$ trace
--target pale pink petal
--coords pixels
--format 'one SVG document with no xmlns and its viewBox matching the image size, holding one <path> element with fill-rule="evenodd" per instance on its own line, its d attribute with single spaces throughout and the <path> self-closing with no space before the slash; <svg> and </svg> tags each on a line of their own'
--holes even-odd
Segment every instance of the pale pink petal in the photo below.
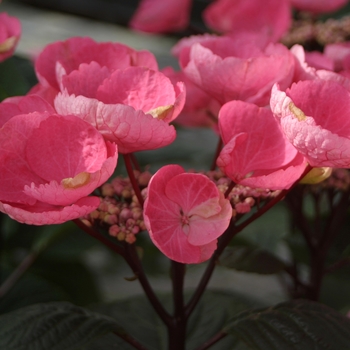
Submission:
<svg viewBox="0 0 350 350">
<path fill-rule="evenodd" d="M 176 137 L 176 133 L 175 128 L 167 123 L 141 111 L 135 111 L 132 107 L 118 104 L 114 105 L 105 104 L 94 99 L 86 98 L 82 96 L 75 97 L 74 95 L 69 96 L 64 93 L 57 96 L 55 102 L 55 106 L 57 111 L 62 114 L 72 114 L 78 116 L 88 122 L 98 129 L 106 140 L 117 143 L 119 152 L 124 153 L 128 153 L 143 150 L 156 149 L 167 145 L 173 142 Z"/>
<path fill-rule="evenodd" d="M 229 201 L 225 199 L 223 194 L 219 192 L 219 198 L 218 196 L 220 211 L 213 215 L 209 217 L 202 215 L 203 210 L 197 211 L 198 207 L 194 208 L 190 213 L 191 214 L 188 237 L 188 242 L 193 245 L 200 246 L 208 244 L 222 235 L 229 225 L 232 214 L 232 207 Z M 207 220 L 202 220 L 204 216 Z"/>
<path fill-rule="evenodd" d="M 78 218 L 90 213 L 98 207 L 100 203 L 100 197 L 85 197 L 73 204 L 65 207 L 52 206 L 41 203 L 31 206 L 26 205 L 22 207 L 19 205 L 13 206 L 9 203 L 0 202 L 0 211 L 8 215 L 13 219 L 19 222 L 31 225 L 45 225 L 58 224 Z"/>
<path fill-rule="evenodd" d="M 316 78 L 316 69 L 313 67 L 311 67 L 307 64 L 305 56 L 305 52 L 304 48 L 300 45 L 296 44 L 290 49 L 290 52 L 294 55 L 295 59 L 295 69 L 294 73 L 293 82 L 296 82 L 302 80 L 311 80 Z"/>
</svg>

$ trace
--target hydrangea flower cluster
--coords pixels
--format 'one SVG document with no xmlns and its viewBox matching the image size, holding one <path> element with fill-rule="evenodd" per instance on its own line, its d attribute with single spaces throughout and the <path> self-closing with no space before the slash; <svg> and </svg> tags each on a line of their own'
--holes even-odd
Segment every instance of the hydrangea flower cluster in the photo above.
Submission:
<svg viewBox="0 0 350 350">
<path fill-rule="evenodd" d="M 315 183 L 329 176 L 332 168 L 350 168 L 350 127 L 347 116 L 350 108 L 350 50 L 348 44 L 329 44 L 323 53 L 305 52 L 300 44 L 289 48 L 278 42 L 290 27 L 292 7 L 315 14 L 337 9 L 344 5 L 344 1 L 267 1 L 262 5 L 261 1 L 217 0 L 208 6 L 203 15 L 207 25 L 223 35 L 205 34 L 184 38 L 175 45 L 171 53 L 178 58 L 181 72 L 168 67 L 160 71 L 154 55 L 147 51 L 138 51 L 119 43 L 96 42 L 89 38 L 76 37 L 50 44 L 44 48 L 35 61 L 35 71 L 39 82 L 26 95 L 6 99 L 0 105 L 0 166 L 3 180 L 0 185 L 0 210 L 21 222 L 39 225 L 57 223 L 82 217 L 87 226 L 104 228 L 118 240 L 134 243 L 136 234 L 147 229 L 154 244 L 166 255 L 173 260 L 185 263 L 197 263 L 209 259 L 217 247 L 217 241 L 235 217 L 249 212 L 258 199 L 272 199 L 279 191 L 289 189 L 313 167 L 326 168 L 311 174 L 302 181 Z M 216 159 L 216 165 L 211 172 L 194 173 L 174 164 L 164 166 L 154 174 L 135 172 L 130 164 L 131 153 L 168 146 L 176 137 L 175 122 L 188 126 L 204 126 L 213 128 L 221 140 Z M 175 1 L 170 3 L 173 10 L 160 6 L 158 0 L 144 0 L 131 23 L 134 28 L 156 32 L 179 30 L 187 23 L 191 1 Z M 0 42 L 0 60 L 11 55 L 20 34 L 18 21 L 4 14 Z M 130 180 L 118 178 L 106 183 L 117 165 L 118 153 L 124 156 Z M 156 22 L 151 20 L 150 13 L 162 19 Z"/>
</svg>

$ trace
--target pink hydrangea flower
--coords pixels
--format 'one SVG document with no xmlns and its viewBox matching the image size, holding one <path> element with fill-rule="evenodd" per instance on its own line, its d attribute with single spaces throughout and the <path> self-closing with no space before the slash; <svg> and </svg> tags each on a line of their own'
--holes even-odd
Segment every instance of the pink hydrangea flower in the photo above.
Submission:
<svg viewBox="0 0 350 350">
<path fill-rule="evenodd" d="M 191 4 L 192 0 L 169 0 L 165 1 L 161 0 L 142 0 L 132 18 L 129 24 L 131 28 L 144 32 L 157 33 L 177 32 L 185 29 L 189 22 Z"/>
<path fill-rule="evenodd" d="M 6 13 L 0 13 L 0 62 L 10 57 L 13 53 L 18 42 L 20 38 L 21 32 L 21 24 L 18 18 L 10 16 Z"/>
<path fill-rule="evenodd" d="M 78 69 L 68 74 L 63 74 L 61 80 L 61 88 L 63 92 L 58 94 L 55 101 L 56 110 L 61 114 L 74 114 L 85 120 L 97 128 L 107 140 L 117 143 L 120 153 L 128 153 L 143 150 L 149 150 L 165 146 L 173 142 L 176 136 L 175 128 L 168 124 L 175 119 L 182 109 L 185 102 L 185 89 L 183 83 L 172 84 L 170 80 L 161 72 L 142 67 L 131 67 L 124 69 L 118 69 L 111 73 L 106 67 L 101 67 L 96 61 L 89 64 L 82 64 Z"/>
<path fill-rule="evenodd" d="M 256 105 L 240 101 L 232 101 L 225 104 L 221 109 L 219 115 L 219 127 L 224 146 L 217 160 L 217 164 L 227 176 L 237 183 L 250 187 L 277 190 L 289 188 L 292 184 L 298 180 L 304 171 L 306 166 L 306 162 L 304 158 L 283 135 L 277 122 L 269 109 L 258 107 Z"/>
<path fill-rule="evenodd" d="M 345 5 L 348 1 L 349 0 L 291 0 L 291 2 L 292 6 L 299 10 L 306 11 L 317 14 L 321 13 L 325 13 L 335 11 L 339 9 Z"/>
<path fill-rule="evenodd" d="M 311 80 L 313 81 L 302 81 L 292 85 L 286 92 L 282 91 L 277 85 L 272 89 L 271 104 L 271 109 L 274 114 L 279 120 L 283 131 L 288 139 L 298 151 L 304 155 L 312 166 L 317 167 L 329 167 L 350 168 L 350 120 L 348 116 L 350 112 L 350 91 L 336 81 Z"/>
<path fill-rule="evenodd" d="M 219 32 L 226 33 L 242 31 L 247 31 L 266 32 L 272 41 L 278 41 L 288 30 L 291 24 L 291 12 L 289 0 L 267 0 L 263 1 L 259 0 L 216 0 L 205 9 L 203 16 L 206 23 L 213 29 Z"/>
<path fill-rule="evenodd" d="M 0 192 L 0 210 L 19 222 L 36 225 L 55 224 L 78 218 L 96 209 L 100 203 L 99 198 L 87 196 L 106 181 L 114 171 L 117 161 L 117 149 L 115 144 L 105 142 L 102 136 L 89 124 L 74 116 L 64 116 L 42 112 L 17 115 L 9 119 L 0 130 L 0 171 L 1 175 Z"/>
<path fill-rule="evenodd" d="M 183 263 L 199 263 L 210 258 L 217 246 L 217 239 L 228 227 L 232 214 L 232 208 L 229 202 L 217 188 L 214 183 L 202 174 L 186 173 L 182 167 L 177 165 L 169 165 L 162 168 L 151 178 L 148 188 L 148 194 L 144 206 L 144 220 L 153 243 L 170 259 Z"/>
<path fill-rule="evenodd" d="M 182 40 L 173 48 L 173 53 L 179 57 L 180 64 L 187 77 L 212 97 L 216 99 L 222 104 L 232 100 L 241 100 L 254 103 L 263 106 L 268 104 L 272 87 L 275 82 L 279 82 L 281 86 L 288 87 L 292 80 L 294 72 L 294 57 L 286 47 L 281 44 L 266 44 L 266 38 L 249 33 L 241 33 L 233 37 L 200 36 Z"/>
<path fill-rule="evenodd" d="M 95 62 L 100 66 L 110 73 L 117 69 L 121 69 L 132 66 L 138 66 L 147 67 L 156 70 L 158 69 L 157 62 L 153 54 L 145 50 L 137 51 L 123 44 L 107 42 L 99 43 L 88 37 L 74 37 L 64 41 L 60 41 L 47 45 L 37 58 L 35 62 L 35 69 L 39 82 L 29 93 L 41 94 L 40 95 L 52 102 L 59 90 L 60 86 L 60 80 L 64 74 L 68 74 L 79 68 L 81 64 Z"/>
</svg>

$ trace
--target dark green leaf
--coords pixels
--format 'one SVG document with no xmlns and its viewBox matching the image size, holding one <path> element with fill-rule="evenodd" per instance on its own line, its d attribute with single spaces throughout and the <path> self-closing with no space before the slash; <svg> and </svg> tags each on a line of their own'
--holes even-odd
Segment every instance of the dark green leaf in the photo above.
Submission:
<svg viewBox="0 0 350 350">
<path fill-rule="evenodd" d="M 137 296 L 129 299 L 101 305 L 94 307 L 94 310 L 112 317 L 125 328 L 126 332 L 143 344 L 150 350 L 164 350 L 168 349 L 167 338 L 167 330 L 147 300 L 144 296 Z M 191 350 L 196 348 L 220 331 L 232 316 L 250 307 L 253 303 L 246 300 L 241 296 L 230 293 L 218 291 L 207 291 L 191 316 L 187 328 L 187 342 L 186 349 Z M 130 350 L 133 348 L 121 340 L 108 335 L 101 338 L 84 348 L 85 350 L 116 349 Z M 214 350 L 247 350 L 246 345 L 241 343 L 236 337 L 227 336 L 209 349 Z M 170 295 L 163 295 L 161 298 L 163 304 L 170 309 L 172 304 Z"/>
<path fill-rule="evenodd" d="M 273 254 L 279 251 L 281 245 L 288 233 L 288 213 L 285 207 L 280 203 L 279 203 L 259 218 L 251 223 L 237 236 L 256 246 L 268 251 Z"/>
<path fill-rule="evenodd" d="M 348 246 L 344 249 L 344 250 L 342 254 L 342 257 L 346 257 L 346 258 L 350 257 L 350 245 Z"/>
<path fill-rule="evenodd" d="M 232 246 L 226 248 L 220 260 L 220 264 L 226 267 L 241 271 L 262 274 L 273 274 L 281 272 L 284 268 L 284 263 L 276 257 L 268 252 L 261 249 L 248 246 Z"/>
<path fill-rule="evenodd" d="M 350 319 L 330 308 L 322 304 L 305 300 L 297 300 L 280 304 L 274 307 L 263 309 L 244 312 L 232 319 L 225 328 L 224 331 L 238 337 L 249 345 L 252 349 L 263 350 L 337 350 L 350 348 Z"/>
<path fill-rule="evenodd" d="M 350 266 L 346 266 L 339 270 L 325 276 L 322 281 L 322 286 L 321 290 L 320 301 L 329 306 L 338 310 L 341 310 L 347 307 L 350 303 L 350 278 L 349 280 L 350 272 Z"/>
<path fill-rule="evenodd" d="M 94 275 L 89 268 L 83 261 L 75 260 L 71 261 L 62 259 L 63 260 L 44 258 L 39 258 L 32 270 L 37 275 L 58 286 L 69 296 L 69 300 L 78 305 L 83 306 L 100 301 L 100 290 Z"/>
<path fill-rule="evenodd" d="M 41 302 L 62 301 L 67 299 L 67 295 L 57 286 L 39 277 L 29 273 L 28 273 L 20 279 L 4 296 L 0 298 L 0 314 L 6 313 L 27 306 Z M 10 269 L 1 267 L 4 274 L 4 278 L 8 277 L 10 273 Z"/>
<path fill-rule="evenodd" d="M 37 304 L 0 316 L 0 350 L 71 350 L 78 349 L 82 346 L 88 343 L 93 339 L 112 331 L 121 333 L 125 333 L 123 329 L 111 318 L 98 314 L 92 312 L 65 302 L 53 302 L 55 303 Z"/>
<path fill-rule="evenodd" d="M 0 100 L 4 99 L 11 96 L 22 95 L 26 94 L 33 84 L 35 84 L 36 80 L 32 63 L 28 60 L 14 56 L 0 63 Z"/>
</svg>

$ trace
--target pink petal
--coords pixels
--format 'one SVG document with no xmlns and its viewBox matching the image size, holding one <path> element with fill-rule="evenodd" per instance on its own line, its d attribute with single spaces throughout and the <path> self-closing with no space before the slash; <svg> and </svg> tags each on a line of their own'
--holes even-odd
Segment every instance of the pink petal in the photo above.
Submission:
<svg viewBox="0 0 350 350">
<path fill-rule="evenodd" d="M 197 211 L 198 207 L 194 208 L 195 209 L 190 212 L 194 214 L 190 219 L 188 238 L 189 243 L 197 246 L 201 246 L 209 244 L 222 235 L 229 225 L 232 214 L 232 207 L 229 201 L 225 199 L 223 194 L 219 192 L 219 203 L 220 211 L 213 215 L 209 217 L 203 215 L 202 212 Z M 207 220 L 202 220 L 204 216 Z"/>
<path fill-rule="evenodd" d="M 58 224 L 81 217 L 97 209 L 100 203 L 99 197 L 86 197 L 69 206 L 63 207 L 52 206 L 41 203 L 31 206 L 25 206 L 9 204 L 0 202 L 0 211 L 8 215 L 13 219 L 19 222 L 31 225 L 45 225 Z"/>
<path fill-rule="evenodd" d="M 178 31 L 185 29 L 189 21 L 191 2 L 190 0 L 169 0 L 165 2 L 161 0 L 142 0 L 131 20 L 129 24 L 131 28 L 141 31 L 153 33 L 162 33 Z"/>
<path fill-rule="evenodd" d="M 148 114 L 145 114 L 141 111 L 135 111 L 132 107 L 118 104 L 114 105 L 104 104 L 94 99 L 89 99 L 82 96 L 75 97 L 74 95 L 70 96 L 64 93 L 58 95 L 55 101 L 55 106 L 57 111 L 62 114 L 71 114 L 79 116 L 97 128 L 106 139 L 117 144 L 119 152 L 124 153 L 128 153 L 143 150 L 148 150 L 163 147 L 173 142 L 177 136 L 174 127 L 163 121 L 155 118 Z"/>
<path fill-rule="evenodd" d="M 276 41 L 282 37 L 282 35 L 286 33 L 290 26 L 291 22 L 291 14 L 289 2 L 285 0 L 267 0 L 263 1 L 257 0 L 217 0 L 210 4 L 205 10 L 203 14 L 204 19 L 207 24 L 216 31 L 227 33 L 227 32 L 248 31 L 259 31 L 266 30 L 269 34 L 272 41 Z"/>
<path fill-rule="evenodd" d="M 47 114 L 31 113 L 33 114 L 15 116 L 5 123 L 0 130 L 0 171 L 1 175 L 0 198 L 1 201 L 6 201 L 28 203 L 33 204 L 33 199 L 27 196 L 23 191 L 24 186 L 29 183 L 33 183 L 38 184 L 43 183 L 43 179 L 39 176 L 33 173 L 25 157 L 26 147 L 26 143 L 33 131 L 43 120 L 47 118 Z"/>
<path fill-rule="evenodd" d="M 96 97 L 96 93 L 98 88 L 106 78 L 110 76 L 110 72 L 107 67 L 102 67 L 94 61 L 88 64 L 83 62 L 79 67 L 79 69 L 74 71 L 67 75 L 62 75 L 61 92 L 66 88 L 69 94 L 81 95 L 92 98 Z"/>
<path fill-rule="evenodd" d="M 206 218 L 214 215 L 220 212 L 221 208 L 219 204 L 218 190 L 214 183 L 209 181 L 206 176 L 199 174 L 192 174 L 188 176 L 190 174 L 184 173 L 173 177 L 168 181 L 165 190 L 166 196 L 172 201 L 178 204 L 186 215 L 196 214 Z M 185 187 L 187 191 L 183 191 Z"/>
<path fill-rule="evenodd" d="M 107 157 L 105 142 L 100 134 L 91 126 L 79 118 L 72 116 L 61 116 L 55 115 L 41 122 L 40 126 L 34 130 L 27 143 L 26 157 L 33 171 L 47 181 L 55 180 L 59 182 L 63 179 L 73 177 L 82 172 L 88 172 L 92 173 L 99 170 Z M 54 138 L 55 142 L 51 142 Z"/>
<path fill-rule="evenodd" d="M 123 104 L 131 106 L 137 110 L 141 110 L 146 113 L 155 108 L 162 106 L 166 106 L 173 105 L 175 101 L 175 93 L 173 85 L 165 75 L 159 72 L 139 67 L 131 67 L 124 70 L 118 70 L 113 73 L 110 78 L 103 83 L 98 90 L 96 98 L 104 103 L 113 104 Z"/>
<path fill-rule="evenodd" d="M 81 63 L 89 63 L 93 61 L 97 63 L 102 67 L 105 66 L 111 71 L 136 65 L 142 66 L 146 66 L 152 69 L 157 69 L 158 67 L 155 57 L 149 51 L 137 51 L 125 45 L 118 43 L 98 43 L 90 38 L 73 37 L 65 41 L 59 41 L 46 46 L 38 57 L 36 61 L 35 67 L 38 78 L 42 85 L 46 86 L 48 85 L 58 90 L 59 88 L 56 73 L 56 66 L 58 61 L 61 64 L 67 74 L 78 68 Z"/>
<path fill-rule="evenodd" d="M 12 55 L 19 40 L 21 35 L 21 24 L 18 18 L 10 16 L 6 13 L 0 13 L 0 62 L 3 61 Z"/>
<path fill-rule="evenodd" d="M 33 112 L 47 112 L 51 114 L 55 113 L 54 108 L 46 101 L 40 97 L 35 95 L 28 95 L 26 96 L 13 98 L 9 98 L 3 101 L 0 105 L 0 127 L 8 120 L 14 116 L 21 114 L 25 114 Z"/>
<path fill-rule="evenodd" d="M 265 53 L 258 57 L 246 58 L 234 57 L 232 56 L 223 58 L 219 56 L 214 52 L 200 44 L 194 44 L 191 49 L 190 60 L 187 66 L 183 69 L 188 78 L 198 85 L 211 96 L 215 98 L 222 103 L 235 99 L 242 100 L 258 104 L 263 106 L 268 104 L 270 96 L 270 90 L 274 83 L 278 81 L 285 87 L 289 86 L 293 76 L 294 60 L 289 51 L 281 45 L 277 44 L 268 46 L 265 50 Z"/>
<path fill-rule="evenodd" d="M 282 128 L 290 142 L 306 157 L 312 166 L 350 167 L 350 122 L 347 117 L 350 110 L 350 97 L 349 93 L 345 88 L 333 81 L 326 81 L 316 80 L 301 82 L 292 86 L 292 88 L 285 93 L 274 87 L 271 98 L 271 108 L 273 112 L 281 121 Z"/>
<path fill-rule="evenodd" d="M 24 191 L 27 195 L 36 199 L 39 201 L 55 205 L 63 205 L 61 206 L 69 205 L 90 194 L 97 188 L 107 181 L 114 171 L 117 163 L 118 153 L 115 145 L 108 143 L 107 145 L 109 149 L 108 154 L 109 158 L 106 159 L 99 170 L 92 173 L 84 172 L 78 174 L 78 180 L 74 182 L 66 178 L 59 182 L 53 180 L 47 183 L 36 186 L 33 182 L 30 186 L 26 185 Z"/>
<path fill-rule="evenodd" d="M 306 165 L 303 157 L 299 155 L 296 149 L 290 144 L 281 131 L 277 122 L 274 118 L 270 110 L 264 108 L 260 108 L 252 104 L 240 101 L 231 101 L 224 105 L 220 111 L 219 118 L 219 122 L 220 132 L 225 144 L 217 160 L 217 164 L 225 173 L 228 176 L 236 182 L 247 186 L 274 189 L 288 188 L 300 177 Z M 281 176 L 277 180 L 275 173 Z"/>
<path fill-rule="evenodd" d="M 240 147 L 232 161 L 238 168 L 242 169 L 242 174 L 247 174 L 255 170 L 277 168 L 285 165 L 295 158 L 297 152 L 293 146 L 286 140 L 270 110 L 265 108 L 260 108 L 253 104 L 240 101 L 232 101 L 224 105 L 221 109 L 219 115 L 219 126 L 222 137 L 225 144 L 230 142 L 234 138 L 236 138 L 235 147 Z"/>
</svg>

